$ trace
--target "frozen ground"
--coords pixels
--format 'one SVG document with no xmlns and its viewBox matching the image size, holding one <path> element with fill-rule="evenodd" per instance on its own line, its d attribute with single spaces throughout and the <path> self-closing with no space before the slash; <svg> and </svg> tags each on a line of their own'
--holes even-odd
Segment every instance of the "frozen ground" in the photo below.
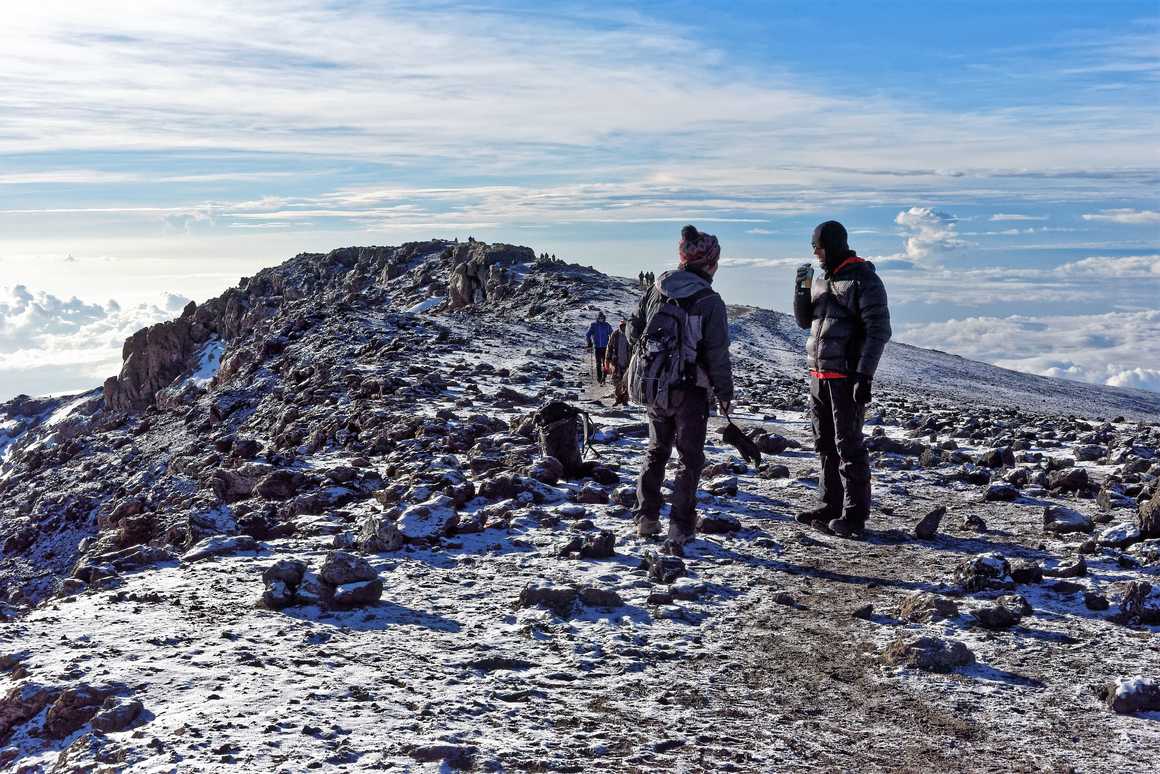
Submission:
<svg viewBox="0 0 1160 774">
<path fill-rule="evenodd" d="M 671 584 L 651 581 L 640 558 L 656 545 L 636 537 L 619 488 L 579 481 L 537 486 L 521 499 L 484 495 L 484 483 L 519 469 L 509 462 L 478 472 L 487 452 L 518 456 L 527 444 L 512 430 L 530 408 L 501 398 L 502 389 L 537 397 L 568 396 L 614 434 L 596 449 L 622 485 L 631 483 L 643 449 L 640 409 L 611 409 L 606 389 L 593 384 L 579 341 L 596 305 L 613 314 L 633 304 L 628 285 L 568 268 L 571 298 L 546 314 L 523 314 L 537 287 L 485 309 L 450 312 L 425 303 L 431 288 L 392 285 L 401 317 L 358 303 L 332 310 L 268 368 L 214 382 L 196 404 L 101 432 L 76 429 L 64 414 L 90 410 L 86 398 L 49 407 L 58 429 L 24 443 L 57 449 L 92 431 L 94 452 L 67 461 L 78 485 L 99 474 L 122 482 L 109 503 L 141 491 L 159 522 L 149 543 L 173 549 L 166 559 L 11 612 L 0 628 L 0 697 L 21 686 L 106 685 L 143 703 L 142 714 L 125 730 L 99 734 L 84 724 L 60 740 L 43 736 L 47 705 L 0 736 L 0 763 L 18 771 L 167 771 L 438 770 L 458 767 L 510 771 L 1030 770 L 1143 771 L 1160 759 L 1160 713 L 1114 714 L 1096 692 L 1118 678 L 1160 676 L 1160 626 L 1114 620 L 1122 585 L 1159 574 L 1141 550 L 1080 545 L 1091 536 L 1045 534 L 1043 508 L 1054 503 L 1109 522 L 1094 499 L 1026 484 L 1012 502 L 984 501 L 987 486 L 958 479 L 960 468 L 890 451 L 875 451 L 875 510 L 868 541 L 846 541 L 797 525 L 792 514 L 811 504 L 817 469 L 803 412 L 799 333 L 767 311 L 734 310 L 741 425 L 762 428 L 791 442 L 760 469 L 744 465 L 713 430 L 700 513 L 711 520 L 734 516 L 740 529 L 702 536 L 688 551 L 685 576 Z M 1041 471 L 1034 454 L 1068 460 L 1100 423 L 1077 424 L 1063 415 L 1128 417 L 1103 431 L 1117 443 L 1155 439 L 1156 404 L 1135 393 L 1019 377 L 938 353 L 893 346 L 868 428 L 897 443 L 950 441 L 972 458 L 1027 430 L 1017 464 L 994 471 L 994 483 L 1018 468 Z M 163 536 L 175 513 L 218 513 L 227 532 L 238 532 L 250 499 L 223 505 L 208 497 L 208 476 L 196 470 L 223 432 L 253 436 L 274 450 L 293 429 L 288 406 L 325 406 L 311 422 L 324 429 L 329 414 L 339 422 L 321 444 L 308 440 L 271 461 L 310 476 L 359 466 L 357 480 L 318 486 L 341 500 L 310 513 L 278 512 L 293 534 L 268 534 L 249 549 L 191 562 Z M 474 480 L 477 494 L 457 508 L 463 529 L 367 556 L 385 586 L 378 603 L 342 612 L 302 604 L 278 611 L 261 608 L 262 572 L 278 559 L 300 559 L 313 568 L 384 505 L 355 491 L 371 478 L 400 486 L 402 506 L 430 496 L 431 475 Z M 1007 628 L 985 629 L 973 614 L 1001 592 L 965 592 L 953 574 L 962 561 L 990 551 L 1050 569 L 1084 556 L 1087 572 L 1055 591 L 1056 578 L 1016 586 L 1034 611 Z M 887 663 L 891 643 L 923 634 L 962 642 L 977 662 L 941 674 Z M 410 418 L 424 424 L 385 451 L 343 435 L 342 422 L 370 412 L 386 417 L 388 431 Z M 959 605 L 958 615 L 925 624 L 903 621 L 898 607 L 914 592 L 930 592 Z M 559 549 L 572 538 L 605 530 L 616 535 L 615 554 L 603 559 L 563 558 Z M 526 585 L 600 591 L 557 609 L 517 604 Z M 248 407 L 203 431 L 199 406 L 217 405 L 244 388 L 255 395 Z M 48 567 L 73 533 L 63 525 L 20 555 Z M 458 452 L 451 441 L 478 413 L 505 426 Z M 948 509 L 937 537 L 921 541 L 911 534 L 921 517 L 940 504 Z M 1080 462 L 1096 486 L 1125 465 L 1102 459 Z M 402 373 L 411 380 L 399 393 L 371 395 L 364 385 Z M 10 465 L 9 493 L 38 480 L 43 471 Z M 1123 501 L 1110 511 L 1111 523 L 1130 522 L 1136 512 Z M 230 349 L 192 365 L 204 379 Z M 1106 594 L 1109 610 L 1088 609 L 1087 591 Z M 582 502 L 581 489 L 603 491 L 608 502 Z M 11 577 L 32 577 L 9 555 Z M 960 431 L 974 421 L 985 430 L 977 439 Z M 109 507 L 97 504 L 92 518 L 108 521 Z"/>
</svg>

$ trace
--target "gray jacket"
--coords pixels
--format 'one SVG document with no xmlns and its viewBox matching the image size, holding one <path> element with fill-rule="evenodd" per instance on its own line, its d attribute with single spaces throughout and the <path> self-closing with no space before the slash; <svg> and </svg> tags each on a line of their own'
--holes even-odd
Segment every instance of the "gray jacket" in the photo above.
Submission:
<svg viewBox="0 0 1160 774">
<path fill-rule="evenodd" d="M 718 400 L 729 401 L 733 400 L 734 388 L 729 350 L 730 338 L 726 306 L 718 293 L 710 292 L 694 302 L 685 310 L 688 317 L 700 317 L 701 338 L 697 350 L 697 385 L 712 389 Z M 630 318 L 627 328 L 629 341 L 634 347 L 644 333 L 648 320 L 666 297 L 678 300 L 688 298 L 705 289 L 711 289 L 711 281 L 697 272 L 677 269 L 664 272 L 643 294 L 636 313 Z"/>
<path fill-rule="evenodd" d="M 798 287 L 794 295 L 794 314 L 799 327 L 811 329 L 806 346 L 808 366 L 811 371 L 848 374 L 860 373 L 873 378 L 884 349 L 892 334 L 885 288 L 872 263 L 860 259 L 841 266 L 835 275 L 815 278 L 810 292 Z"/>
</svg>

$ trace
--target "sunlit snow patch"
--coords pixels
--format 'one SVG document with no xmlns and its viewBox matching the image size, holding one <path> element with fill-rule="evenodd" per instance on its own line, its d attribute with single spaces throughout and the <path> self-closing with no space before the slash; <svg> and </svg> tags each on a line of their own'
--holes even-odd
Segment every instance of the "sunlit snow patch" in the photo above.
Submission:
<svg viewBox="0 0 1160 774">
<path fill-rule="evenodd" d="M 189 378 L 190 382 L 202 388 L 206 387 L 219 370 L 225 346 L 221 339 L 212 339 L 204 345 L 199 354 L 199 359 L 197 368 Z"/>
<path fill-rule="evenodd" d="M 430 297 L 414 305 L 406 310 L 407 313 L 414 314 L 422 313 L 428 311 L 438 305 L 443 299 L 442 297 Z"/>
</svg>

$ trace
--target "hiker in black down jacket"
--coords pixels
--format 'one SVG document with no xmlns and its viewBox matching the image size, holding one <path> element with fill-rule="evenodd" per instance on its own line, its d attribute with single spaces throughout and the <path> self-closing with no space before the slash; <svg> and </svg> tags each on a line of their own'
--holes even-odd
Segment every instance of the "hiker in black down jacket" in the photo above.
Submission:
<svg viewBox="0 0 1160 774">
<path fill-rule="evenodd" d="M 798 325 L 811 330 L 806 346 L 811 389 L 811 415 L 816 447 L 822 467 L 819 483 L 820 507 L 798 514 L 798 521 L 823 526 L 842 536 L 857 536 L 863 532 L 870 508 L 870 469 L 862 433 L 866 406 L 871 398 L 872 380 L 891 332 L 886 290 L 872 263 L 860 258 L 848 247 L 846 229 L 837 221 L 828 221 L 815 228 L 812 241 L 813 250 L 823 270 L 823 276 L 808 283 L 809 266 L 800 267 L 795 285 L 794 312 Z"/>
</svg>

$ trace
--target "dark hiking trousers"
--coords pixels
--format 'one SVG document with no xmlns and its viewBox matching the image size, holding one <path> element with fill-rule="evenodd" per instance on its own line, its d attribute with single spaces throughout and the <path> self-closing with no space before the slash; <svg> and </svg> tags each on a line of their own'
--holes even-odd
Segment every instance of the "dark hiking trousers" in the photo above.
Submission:
<svg viewBox="0 0 1160 774">
<path fill-rule="evenodd" d="M 606 347 L 595 346 L 594 349 L 594 355 L 596 372 L 598 383 L 604 384 L 605 380 L 604 363 L 606 351 Z"/>
<path fill-rule="evenodd" d="M 704 388 L 694 387 L 686 389 L 674 389 L 670 394 L 670 407 L 666 409 L 649 408 L 648 412 L 649 444 L 637 482 L 638 517 L 658 518 L 662 505 L 661 486 L 664 480 L 665 468 L 675 444 L 678 454 L 678 463 L 670 509 L 670 521 L 690 537 L 696 532 L 696 494 L 701 472 L 705 463 L 704 447 L 709 409 L 708 393 Z"/>
<path fill-rule="evenodd" d="M 869 516 L 871 497 L 870 474 L 868 455 L 863 442 L 863 428 L 865 405 L 854 402 L 852 380 L 848 378 L 822 379 L 811 376 L 811 415 L 816 450 L 820 456 L 821 468 L 818 493 L 822 504 L 834 514 L 833 518 L 841 517 L 858 524 L 864 524 Z"/>
</svg>

